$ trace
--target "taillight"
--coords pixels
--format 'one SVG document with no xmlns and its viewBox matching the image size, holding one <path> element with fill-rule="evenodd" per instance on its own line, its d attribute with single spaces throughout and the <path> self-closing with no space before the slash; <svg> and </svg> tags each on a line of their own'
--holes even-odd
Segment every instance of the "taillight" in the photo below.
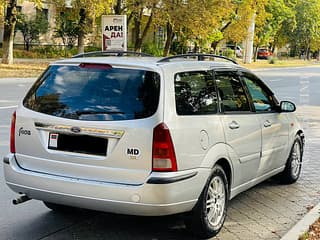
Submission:
<svg viewBox="0 0 320 240">
<path fill-rule="evenodd" d="M 177 165 L 175 153 L 173 144 L 171 136 L 168 127 L 163 123 L 160 124 L 154 128 L 153 135 L 153 148 L 152 152 L 153 162 L 153 166 L 152 170 L 154 171 L 167 172 L 177 171 Z"/>
<path fill-rule="evenodd" d="M 16 112 L 14 112 L 12 116 L 11 124 L 10 139 L 10 151 L 11 153 L 15 153 L 16 152 L 15 145 L 15 133 L 16 117 Z"/>
</svg>

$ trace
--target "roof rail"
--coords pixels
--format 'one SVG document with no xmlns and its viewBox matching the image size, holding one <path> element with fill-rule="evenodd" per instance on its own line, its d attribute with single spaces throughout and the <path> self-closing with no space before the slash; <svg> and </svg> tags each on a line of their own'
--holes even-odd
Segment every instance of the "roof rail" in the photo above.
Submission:
<svg viewBox="0 0 320 240">
<path fill-rule="evenodd" d="M 131 51 L 120 51 L 112 50 L 110 51 L 97 51 L 84 53 L 78 54 L 72 57 L 73 58 L 89 57 L 93 57 L 114 56 L 129 56 L 129 55 L 145 57 L 153 57 L 152 55 L 144 53 Z"/>
<path fill-rule="evenodd" d="M 234 60 L 223 56 L 211 54 L 195 53 L 191 53 L 189 54 L 183 54 L 166 57 L 159 60 L 158 63 L 164 62 L 168 62 L 173 59 L 182 58 L 197 57 L 197 60 L 200 61 L 204 61 L 206 57 L 213 58 L 218 58 L 226 60 L 231 62 L 235 64 L 239 64 Z"/>
</svg>

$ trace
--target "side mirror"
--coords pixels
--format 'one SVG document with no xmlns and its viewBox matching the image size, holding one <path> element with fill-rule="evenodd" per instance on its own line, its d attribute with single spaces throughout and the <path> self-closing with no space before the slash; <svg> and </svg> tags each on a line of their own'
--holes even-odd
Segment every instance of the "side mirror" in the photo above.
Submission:
<svg viewBox="0 0 320 240">
<path fill-rule="evenodd" d="M 296 108 L 295 104 L 289 101 L 281 101 L 280 104 L 280 112 L 293 112 L 297 109 Z"/>
</svg>

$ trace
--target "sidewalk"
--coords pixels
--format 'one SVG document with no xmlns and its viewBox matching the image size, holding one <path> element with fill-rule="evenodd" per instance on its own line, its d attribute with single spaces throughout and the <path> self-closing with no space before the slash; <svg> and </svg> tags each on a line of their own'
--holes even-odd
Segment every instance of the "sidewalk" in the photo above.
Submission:
<svg viewBox="0 0 320 240">
<path fill-rule="evenodd" d="M 297 239 L 306 232 L 309 228 L 309 226 L 313 224 L 320 216 L 320 203 L 311 210 L 288 232 L 280 239 L 283 240 L 290 240 Z"/>
</svg>

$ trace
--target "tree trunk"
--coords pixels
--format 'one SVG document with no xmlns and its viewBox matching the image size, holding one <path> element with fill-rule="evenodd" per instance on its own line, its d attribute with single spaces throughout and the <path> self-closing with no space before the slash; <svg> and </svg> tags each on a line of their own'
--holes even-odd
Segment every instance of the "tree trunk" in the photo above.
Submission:
<svg viewBox="0 0 320 240">
<path fill-rule="evenodd" d="M 114 7 L 114 11 L 115 15 L 120 15 L 122 11 L 121 4 L 122 6 L 122 0 L 116 0 L 116 3 Z"/>
<path fill-rule="evenodd" d="M 246 42 L 245 47 L 245 52 L 243 60 L 243 63 L 248 64 L 249 64 L 252 62 L 253 46 L 254 41 L 255 23 L 256 13 L 254 13 L 251 18 L 251 22 L 249 26 L 247 36 L 245 42 Z"/>
<path fill-rule="evenodd" d="M 308 45 L 306 54 L 306 58 L 309 62 L 310 58 L 310 48 Z"/>
<path fill-rule="evenodd" d="M 142 12 L 141 10 L 138 12 L 134 13 L 134 18 L 133 16 L 134 24 L 134 37 L 133 35 L 134 43 L 134 51 L 140 52 L 138 51 L 142 49 L 138 49 L 139 42 L 141 37 L 140 38 L 141 32 L 141 24 Z"/>
<path fill-rule="evenodd" d="M 27 35 L 23 34 L 24 42 L 24 50 L 27 50 L 27 41 L 26 36 Z"/>
<path fill-rule="evenodd" d="M 17 19 L 16 18 L 16 10 L 17 0 L 10 0 L 10 1 L 7 6 L 7 10 L 6 12 L 4 28 L 3 43 L 3 50 L 2 63 L 7 64 L 12 64 L 13 62 L 13 49 L 14 35 L 15 27 Z"/>
<path fill-rule="evenodd" d="M 258 50 L 259 46 L 257 45 L 254 49 L 254 62 L 258 61 L 257 60 L 257 58 Z"/>
<path fill-rule="evenodd" d="M 168 56 L 174 35 L 173 28 L 172 26 L 168 21 L 167 26 L 166 40 L 164 49 L 163 54 L 164 58 L 166 56 Z"/>
<path fill-rule="evenodd" d="M 85 30 L 86 14 L 85 9 L 81 8 L 79 12 L 80 19 L 79 22 L 79 28 L 80 30 L 78 34 L 78 53 L 84 53 L 85 35 Z"/>
<path fill-rule="evenodd" d="M 140 37 L 141 30 L 140 32 L 141 26 L 141 22 L 143 14 L 142 11 L 140 12 L 139 16 L 139 20 L 137 21 L 135 21 L 136 35 L 135 47 L 135 51 L 140 52 L 141 52 L 142 45 L 145 38 L 151 26 L 151 24 L 153 20 L 153 10 L 151 10 L 151 15 L 150 15 L 142 33 Z"/>
<path fill-rule="evenodd" d="M 29 51 L 30 49 L 30 42 L 28 40 L 26 43 L 26 50 Z"/>
<path fill-rule="evenodd" d="M 79 54 L 84 53 L 84 48 L 85 36 L 82 31 L 80 34 L 79 32 L 78 39 L 78 52 Z"/>
<path fill-rule="evenodd" d="M 215 53 L 217 49 L 217 47 L 220 41 L 215 41 L 211 43 L 211 49 L 212 47 Z"/>
</svg>

